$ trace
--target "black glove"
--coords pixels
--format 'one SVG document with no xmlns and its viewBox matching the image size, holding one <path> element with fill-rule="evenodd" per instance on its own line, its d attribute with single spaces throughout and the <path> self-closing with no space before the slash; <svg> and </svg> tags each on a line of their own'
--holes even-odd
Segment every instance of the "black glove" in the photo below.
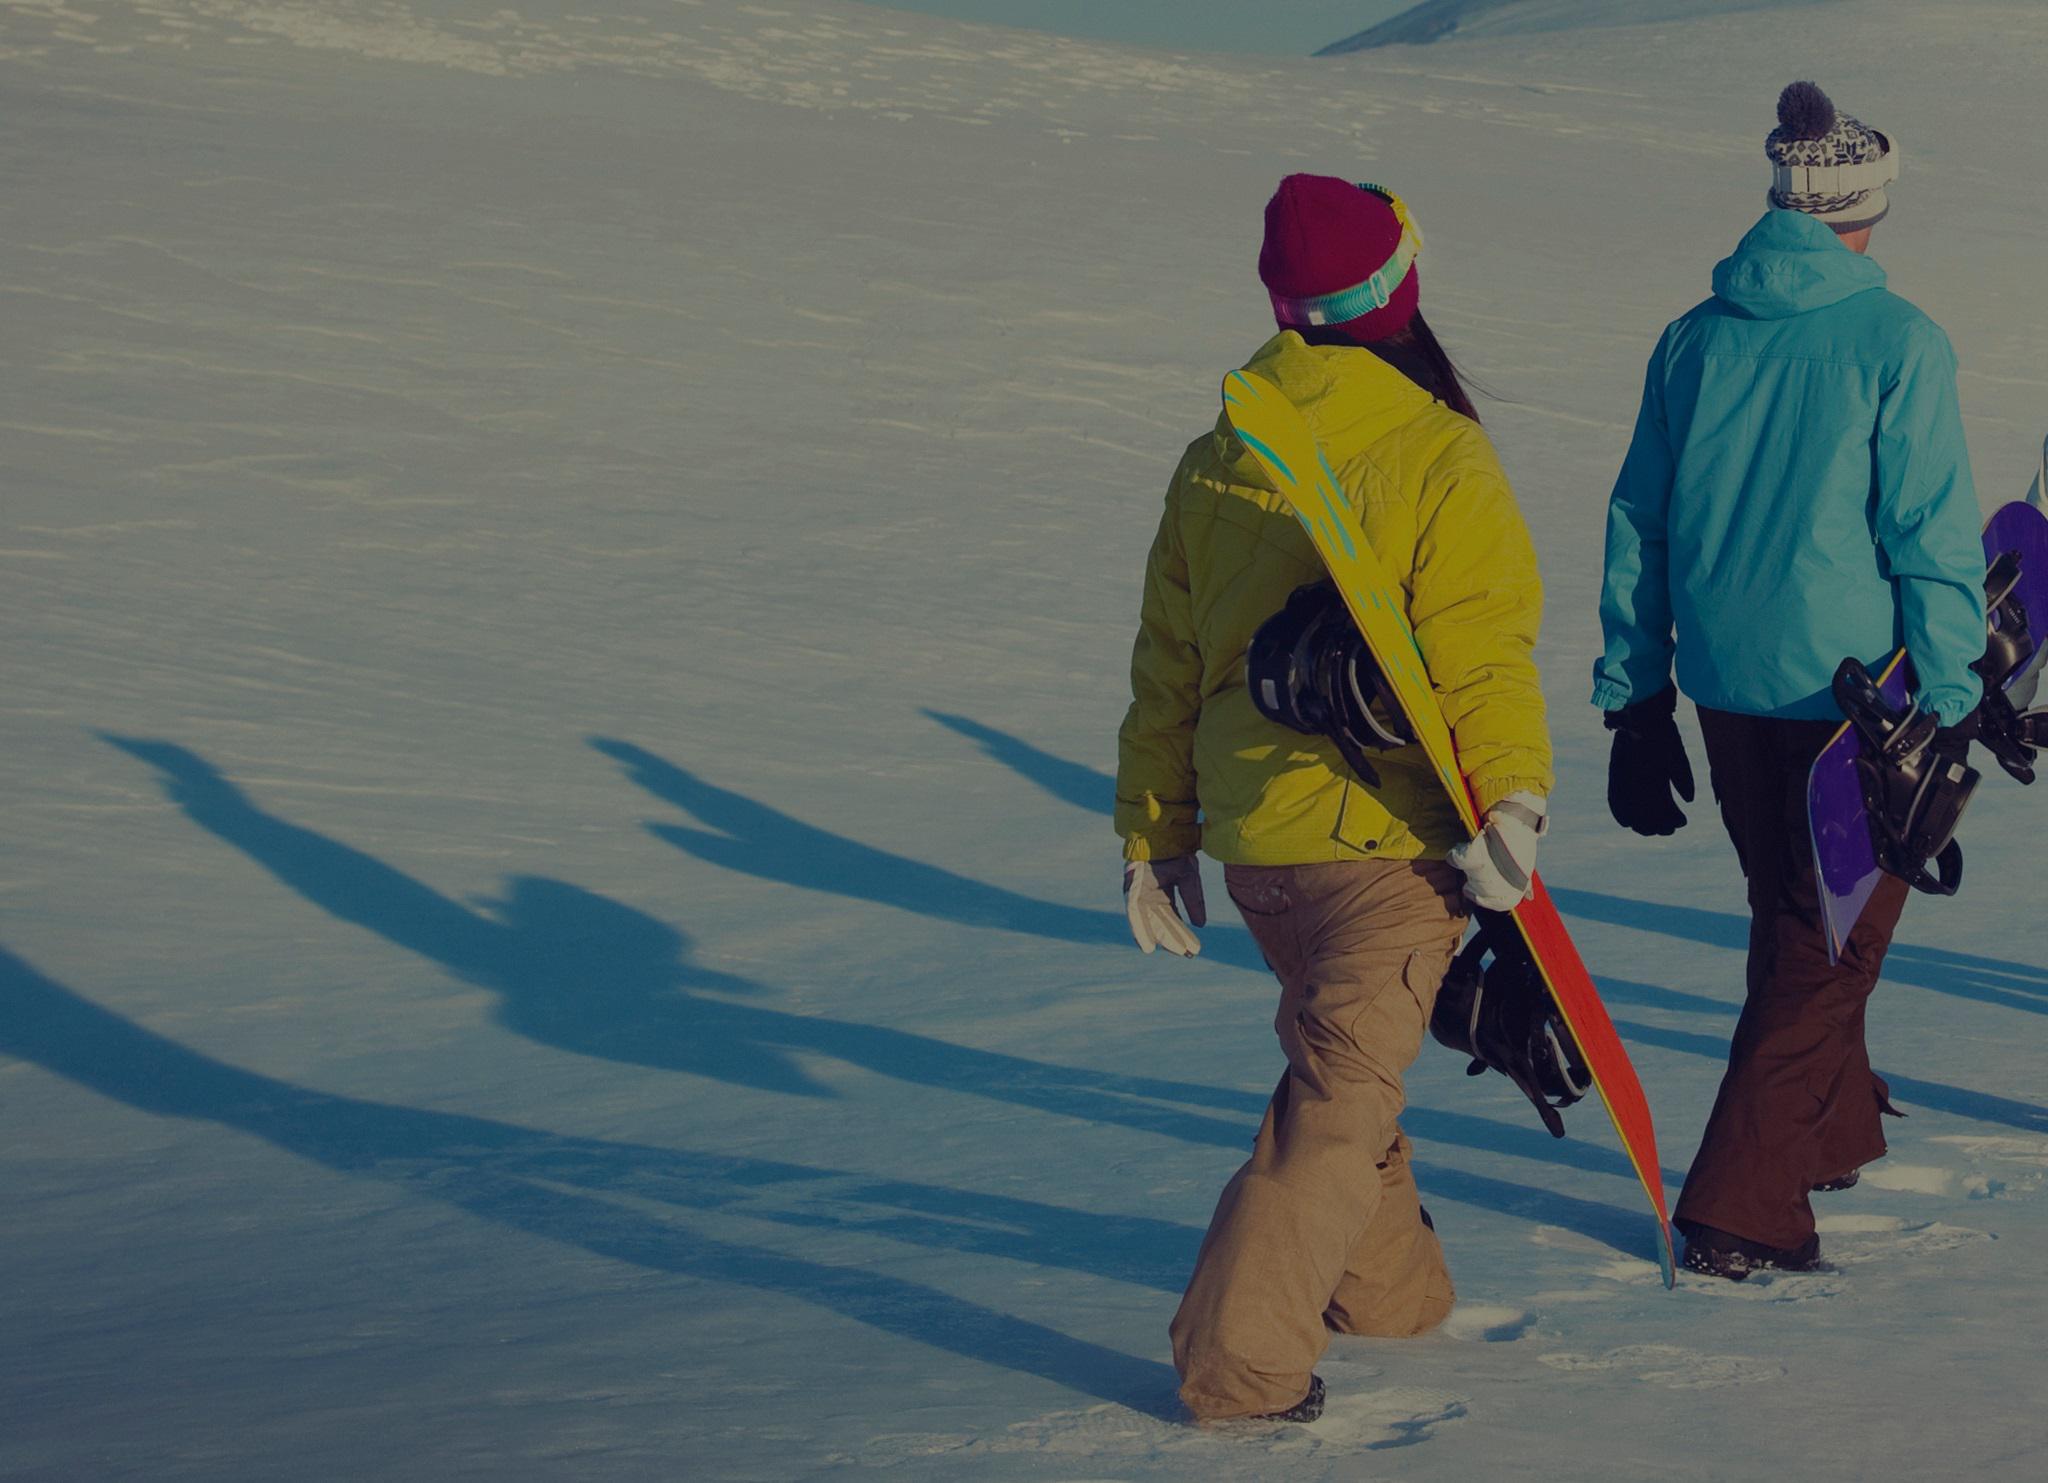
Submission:
<svg viewBox="0 0 2048 1483">
<path fill-rule="evenodd" d="M 1614 733 L 1608 774 L 1608 806 L 1617 823 L 1644 836 L 1667 836 L 1685 824 L 1686 818 L 1671 797 L 1673 790 L 1688 804 L 1695 796 L 1694 778 L 1675 720 L 1677 694 L 1674 687 L 1605 715 L 1605 726 Z"/>
<path fill-rule="evenodd" d="M 1969 747 L 1972 742 L 1981 739 L 1981 710 L 1973 710 L 1954 726 L 1939 726 L 1929 744 L 1929 750 L 1944 761 L 1967 764 Z"/>
</svg>

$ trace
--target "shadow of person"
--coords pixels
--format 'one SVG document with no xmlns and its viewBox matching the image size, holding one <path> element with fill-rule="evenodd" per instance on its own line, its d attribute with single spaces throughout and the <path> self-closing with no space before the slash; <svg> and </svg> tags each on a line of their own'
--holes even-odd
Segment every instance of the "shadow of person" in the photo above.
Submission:
<svg viewBox="0 0 2048 1483">
<path fill-rule="evenodd" d="M 1883 975 L 1887 980 L 2032 1013 L 2048 1013 L 2048 967 L 1924 946 L 1895 939 L 1888 952 Z M 1553 885 L 1550 892 L 1562 912 L 1577 919 L 1624 926 L 1737 951 L 1746 951 L 1749 927 L 1746 917 L 1696 907 L 1638 900 L 1603 892 Z M 1107 816 L 1113 811 L 1114 777 L 1060 757 L 1017 737 L 963 716 L 926 709 L 925 716 L 976 743 L 984 754 L 1055 797 L 1078 808 Z"/>
<path fill-rule="evenodd" d="M 1111 775 L 1061 757 L 1011 735 L 967 717 L 926 708 L 921 714 L 977 744 L 983 754 L 1070 806 L 1107 817 L 1114 813 L 1115 781 Z"/>
<path fill-rule="evenodd" d="M 709 784 L 675 764 L 630 743 L 597 737 L 590 745 L 625 766 L 636 784 L 724 833 L 718 834 L 654 825 L 652 831 L 710 861 L 764 877 L 924 909 L 924 887 L 934 876 L 944 876 L 952 889 L 1010 898 L 1010 894 L 825 834 L 775 810 Z M 1446 1142 L 1631 1178 L 1634 1172 L 1621 1152 L 1583 1143 L 1560 1145 L 1530 1130 L 1463 1115 L 1410 1108 L 1411 1127 Z M 1473 1202 L 1510 1209 L 1502 1195 L 1512 1192 L 1519 1209 L 1538 1191 L 1499 1181 L 1467 1180 L 1463 1187 L 1484 1197 Z M 1059 760 L 1020 743 L 1012 751 L 1041 767 Z M 1256 1116 L 1265 1100 L 1232 1093 L 1233 1104 Z M 1257 957 L 1246 932 L 1234 928 L 1229 946 Z M 985 745 L 1002 735 L 953 717 L 956 730 L 986 732 Z M 1112 936 L 1120 946 L 1129 947 L 1123 917 L 1114 915 Z M 971 919 L 965 913 L 930 912 L 963 922 Z M 852 877 L 842 884 L 823 884 L 843 871 Z M 1235 1148 L 1245 1142 L 1241 1132 L 1226 1141 Z M 1219 935 L 1213 925 L 1203 937 L 1206 945 Z"/>
<path fill-rule="evenodd" d="M 2040 966 L 1894 941 L 1883 966 L 1884 979 L 2027 1012 L 2048 1014 L 2048 970 Z M 1749 923 L 1743 916 L 1693 907 L 1645 901 L 1579 888 L 1550 887 L 1559 910 L 1574 918 L 1627 927 L 1740 952 L 1747 950 Z M 927 711 L 928 716 L 980 745 L 984 753 L 1055 795 L 1097 812 L 1106 812 L 1114 784 L 1109 776 L 1066 761 L 1007 734 L 968 719 Z M 1886 1072 L 1887 1079 L 1898 1096 L 1958 1115 L 2030 1130 L 2048 1125 L 2048 1110 L 2023 1101 Z M 1628 981 L 1601 979 L 1602 996 L 1650 1007 L 1734 1014 L 1741 1006 Z M 1617 1024 L 1632 1042 L 1725 1060 L 1727 1041 L 1637 1024 Z"/>
<path fill-rule="evenodd" d="M 156 769 L 170 798 L 196 823 L 267 870 L 274 878 L 337 919 L 368 930 L 500 996 L 494 1017 L 505 1027 L 550 1047 L 618 1062 L 684 1072 L 771 1092 L 826 1098 L 838 1094 L 802 1069 L 793 1052 L 828 1056 L 901 1081 L 1032 1107 L 1037 1110 L 1234 1148 L 1245 1145 L 1264 1099 L 1252 1094 L 1157 1078 L 1050 1065 L 894 1029 L 732 1002 L 766 993 L 762 985 L 696 964 L 688 934 L 631 907 L 561 881 L 529 876 L 511 878 L 505 896 L 475 911 L 360 850 L 266 812 L 201 757 L 171 742 L 108 736 L 105 741 Z M 1188 1105 L 1234 1114 L 1235 1120 L 1190 1114 Z"/>
<path fill-rule="evenodd" d="M 694 964 L 688 935 L 646 914 L 568 883 L 537 877 L 513 877 L 503 898 L 475 911 L 362 851 L 268 813 L 196 753 L 170 742 L 106 735 L 104 741 L 155 768 L 170 798 L 197 824 L 265 868 L 274 878 L 337 919 L 368 930 L 499 996 L 493 1018 L 508 1029 L 552 1048 L 627 1064 L 677 1071 L 764 1091 L 817 1098 L 839 1095 L 802 1068 L 798 1053 L 828 1057 L 898 1081 L 1213 1147 L 1246 1149 L 1265 1104 L 1264 1095 L 1156 1077 L 1053 1065 L 885 1027 L 737 1002 L 766 992 L 761 985 Z M 1632 1178 L 1621 1152 L 1579 1141 L 1559 1144 L 1534 1130 L 1461 1114 L 1410 1108 L 1410 1128 L 1437 1141 Z M 1516 1214 L 1542 1191 L 1501 1181 L 1469 1179 L 1461 1185 L 1478 1204 Z M 1553 1221 L 1604 1239 L 1606 1220 L 1560 1206 Z"/>
<path fill-rule="evenodd" d="M 0 1050 L 144 1113 L 211 1123 L 252 1136 L 343 1174 L 379 1181 L 547 1240 L 643 1268 L 795 1297 L 877 1329 L 975 1361 L 1044 1378 L 1072 1390 L 1158 1416 L 1176 1416 L 1173 1370 L 900 1278 L 717 1240 L 648 1211 L 648 1204 L 741 1215 L 797 1227 L 835 1226 L 931 1246 L 1045 1264 L 1048 1253 L 1075 1260 L 1136 1232 L 1141 1252 L 1109 1275 L 1173 1291 L 1200 1233 L 1158 1222 L 1106 1220 L 1077 1211 L 937 1187 L 875 1180 L 839 1171 L 550 1134 L 511 1124 L 320 1093 L 221 1063 L 152 1033 L 92 1003 L 0 947 Z"/>
<path fill-rule="evenodd" d="M 671 761 L 626 741 L 591 737 L 590 746 L 620 764 L 630 780 L 658 798 L 701 821 L 705 829 L 653 822 L 646 826 L 653 835 L 699 859 L 747 876 L 878 904 L 961 925 L 1007 930 L 1062 942 L 1135 951 L 1123 913 L 1049 903 L 832 834 L 766 805 L 712 784 Z M 1203 956 L 1232 966 L 1264 970 L 1262 961 L 1244 929 L 1218 923 L 1203 932 Z"/>
<path fill-rule="evenodd" d="M 688 940 L 678 931 L 638 911 L 563 883 L 529 879 L 513 883 L 507 920 L 470 909 L 368 854 L 262 810 L 203 758 L 170 742 L 106 735 L 103 740 L 155 768 L 169 798 L 197 824 L 266 869 L 274 878 L 328 913 L 441 965 L 463 979 L 504 995 L 498 1017 L 509 1026 L 560 1049 L 702 1074 L 764 1090 L 823 1096 L 829 1093 L 786 1055 L 744 1037 L 707 1035 L 674 997 L 685 987 L 744 996 L 762 991 L 743 979 L 688 964 Z"/>
</svg>

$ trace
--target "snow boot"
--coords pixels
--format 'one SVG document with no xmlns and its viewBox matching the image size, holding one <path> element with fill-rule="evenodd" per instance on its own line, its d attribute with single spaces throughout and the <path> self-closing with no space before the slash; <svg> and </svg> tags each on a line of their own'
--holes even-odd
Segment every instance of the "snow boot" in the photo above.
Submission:
<svg viewBox="0 0 2048 1483">
<path fill-rule="evenodd" d="M 1860 1181 L 1860 1170 L 1852 1169 L 1846 1173 L 1812 1185 L 1811 1192 L 1840 1192 L 1854 1187 Z"/>
<path fill-rule="evenodd" d="M 1818 1236 L 1812 1236 L 1795 1248 L 1777 1248 L 1749 1240 L 1709 1226 L 1687 1223 L 1683 1228 L 1686 1238 L 1682 1264 L 1687 1270 L 1739 1282 L 1758 1270 L 1808 1271 L 1826 1269 L 1820 1259 Z"/>
<path fill-rule="evenodd" d="M 1321 1416 L 1324 1408 L 1326 1388 L 1319 1376 L 1312 1374 L 1309 1391 L 1304 1398 L 1286 1410 L 1254 1416 L 1251 1420 L 1264 1421 L 1308 1423 L 1313 1422 Z"/>
</svg>

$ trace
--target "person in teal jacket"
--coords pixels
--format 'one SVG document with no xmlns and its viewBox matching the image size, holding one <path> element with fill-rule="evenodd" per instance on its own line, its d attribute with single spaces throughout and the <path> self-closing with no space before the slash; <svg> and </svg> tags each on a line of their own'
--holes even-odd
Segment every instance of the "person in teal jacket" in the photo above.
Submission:
<svg viewBox="0 0 2048 1483">
<path fill-rule="evenodd" d="M 1890 1107 L 1864 1047 L 1864 1011 L 1908 888 L 1887 875 L 1836 966 L 1828 963 L 1805 815 L 1805 774 L 1841 719 L 1830 685 L 1838 664 L 1853 655 L 1874 671 L 1903 644 L 1918 676 L 1917 701 L 1943 724 L 1935 746 L 1945 757 L 1964 754 L 1981 687 L 1970 667 L 1986 647 L 1980 521 L 1957 402 L 1955 358 L 1945 333 L 1920 310 L 1887 290 L 1884 270 L 1864 254 L 1899 169 L 1895 141 L 1842 113 L 1810 82 L 1785 89 L 1766 151 L 1776 170 L 1769 210 L 1713 274 L 1713 296 L 1667 327 L 1650 360 L 1638 422 L 1610 502 L 1601 613 L 1604 642 L 1592 694 L 1614 736 L 1608 799 L 1616 821 L 1645 835 L 1671 834 L 1685 819 L 1672 795 L 1691 801 L 1694 781 L 1674 719 L 1678 689 L 1697 704 L 1716 799 L 1746 876 L 1752 919 L 1746 1001 L 1719 1096 L 1676 1212 L 1689 1268 L 1739 1280 L 1759 1265 L 1800 1269 L 1819 1261 L 1809 1190 L 1843 1187 L 1885 1149 L 1879 1114 Z"/>
</svg>

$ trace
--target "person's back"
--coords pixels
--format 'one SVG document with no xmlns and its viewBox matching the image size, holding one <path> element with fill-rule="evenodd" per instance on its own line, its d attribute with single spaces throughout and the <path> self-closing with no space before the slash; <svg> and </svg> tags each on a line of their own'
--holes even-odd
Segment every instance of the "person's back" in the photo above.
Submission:
<svg viewBox="0 0 2048 1483">
<path fill-rule="evenodd" d="M 1903 644 L 1917 673 L 1916 701 L 1942 723 L 1929 748 L 1944 766 L 1964 756 L 1981 687 L 1970 667 L 1985 645 L 1978 521 L 1947 338 L 1925 315 L 1887 290 L 1883 271 L 1863 254 L 1899 171 L 1894 142 L 1838 110 L 1811 82 L 1786 88 L 1766 150 L 1776 169 L 1769 211 L 1714 273 L 1714 297 L 1668 326 L 1651 359 L 1634 437 L 1611 499 L 1594 698 L 1614 734 L 1608 798 L 1615 821 L 1643 835 L 1669 834 L 1686 822 L 1671 795 L 1693 799 L 1692 773 L 1674 718 L 1679 688 L 1697 703 L 1716 803 L 1744 873 L 1752 919 L 1745 1001 L 1725 1078 L 1675 1212 L 1689 1268 L 1740 1281 L 1758 1267 L 1811 1268 L 1820 1256 L 1809 1192 L 1844 1187 L 1883 1152 L 1887 1088 L 1868 1063 L 1863 1014 L 1909 888 L 1884 876 L 1835 962 L 1823 937 L 1805 805 L 1807 773 L 1841 719 L 1831 680 L 1845 657 L 1874 667 Z"/>
<path fill-rule="evenodd" d="M 1662 499 L 1678 685 L 1698 703 L 1737 713 L 1795 718 L 1840 717 L 1828 687 L 1841 658 L 1853 655 L 1875 668 L 1917 628 L 1924 698 L 1952 722 L 1975 701 L 1961 658 L 1974 656 L 1983 622 L 1964 573 L 1979 562 L 1973 521 L 1953 516 L 1975 508 L 1954 400 L 1954 359 L 1945 334 L 1922 312 L 1888 290 L 1881 266 L 1844 246 L 1832 229 L 1806 213 L 1774 208 L 1714 271 L 1714 296 L 1669 326 L 1650 362 L 1646 402 L 1662 425 L 1657 446 L 1633 449 L 1617 495 L 1616 517 L 1658 520 L 1649 506 Z M 1631 698 L 1635 676 L 1603 677 L 1595 702 Z M 1899 582 L 1923 584 L 1900 601 Z"/>
<path fill-rule="evenodd" d="M 1291 591 L 1326 575 L 1310 539 L 1224 418 L 1189 445 L 1170 483 L 1156 557 L 1166 570 L 1186 573 L 1188 637 L 1200 668 L 1173 678 L 1197 691 L 1191 768 L 1201 784 L 1200 849 L 1224 864 L 1287 865 L 1370 856 L 1392 860 L 1442 854 L 1466 839 L 1454 809 L 1419 747 L 1389 752 L 1377 760 L 1378 783 L 1367 787 L 1336 765 L 1334 754 L 1259 714 L 1246 685 L 1246 652 L 1257 629 L 1284 606 Z M 1243 367 L 1273 383 L 1304 413 L 1344 490 L 1353 492 L 1365 531 L 1382 563 L 1409 578 L 1411 618 L 1441 688 L 1459 695 L 1480 672 L 1506 677 L 1503 703 L 1464 724 L 1460 751 L 1486 806 L 1518 790 L 1548 791 L 1547 775 L 1527 740 L 1542 722 L 1542 703 L 1530 661 L 1541 594 L 1535 560 L 1497 457 L 1483 432 L 1368 349 L 1307 343 L 1296 333 L 1280 333 Z M 1124 732 L 1127 784 L 1161 772 L 1173 777 L 1171 756 L 1148 757 L 1147 748 L 1178 746 L 1174 727 L 1154 724 L 1168 698 L 1141 693 Z M 1191 817 L 1168 840 L 1144 825 L 1150 806 L 1139 793 L 1122 822 L 1127 831 L 1160 841 L 1159 854 L 1177 854 L 1196 845 Z"/>
<path fill-rule="evenodd" d="M 1132 665 L 1133 700 L 1120 733 L 1115 826 L 1124 843 L 1126 909 L 1137 945 L 1194 956 L 1206 918 L 1196 848 L 1223 862 L 1225 884 L 1282 991 L 1274 1022 L 1287 1063 L 1250 1156 L 1222 1193 L 1170 1332 L 1184 1400 L 1196 1417 L 1314 1420 L 1324 1401 L 1313 1367 L 1334 1332 L 1405 1336 L 1434 1328 L 1455 1300 L 1440 1241 L 1419 1197 L 1399 1123 L 1402 1077 L 1420 1049 L 1436 993 L 1466 928 L 1469 902 L 1508 911 L 1527 893 L 1552 779 L 1541 689 L 1533 658 L 1542 596 L 1530 536 L 1454 370 L 1419 314 L 1419 229 L 1392 191 L 1326 176 L 1291 175 L 1268 202 L 1260 269 L 1280 330 L 1248 363 L 1303 411 L 1377 554 L 1401 585 L 1399 597 L 1486 819 L 1480 838 L 1466 839 L 1419 746 L 1392 738 L 1368 760 L 1348 723 L 1331 723 L 1342 693 L 1366 710 L 1370 676 L 1289 645 L 1285 677 L 1261 669 L 1259 699 L 1248 689 L 1250 648 L 1305 600 L 1335 595 L 1310 540 L 1227 420 L 1189 445 L 1173 477 L 1147 563 Z"/>
</svg>

